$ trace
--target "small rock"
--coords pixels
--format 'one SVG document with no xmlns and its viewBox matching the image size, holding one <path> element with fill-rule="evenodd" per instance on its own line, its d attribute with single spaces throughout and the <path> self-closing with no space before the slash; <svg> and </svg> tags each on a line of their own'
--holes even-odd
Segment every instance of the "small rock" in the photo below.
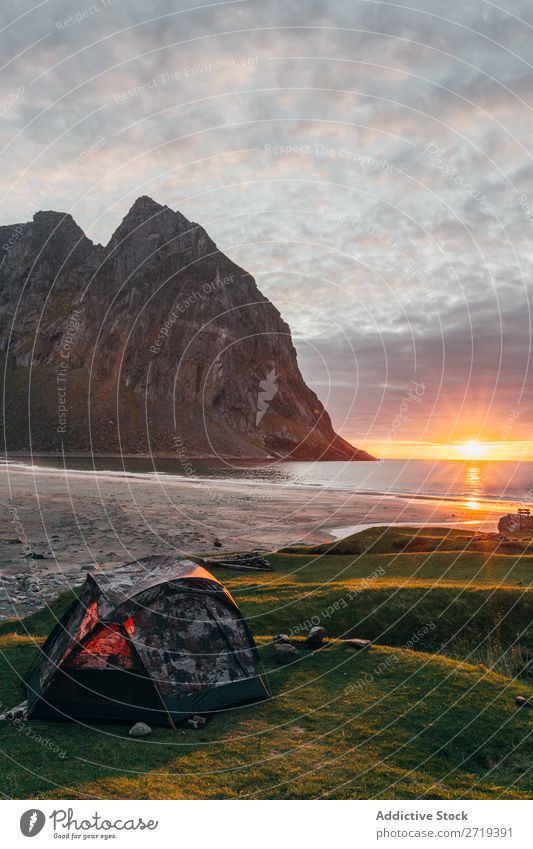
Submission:
<svg viewBox="0 0 533 849">
<path fill-rule="evenodd" d="M 137 722 L 129 731 L 129 736 L 136 737 L 142 737 L 150 735 L 152 731 L 151 727 L 143 722 Z"/>
<path fill-rule="evenodd" d="M 274 643 L 276 661 L 281 664 L 287 664 L 297 659 L 298 655 L 298 652 L 295 647 L 287 643 L 284 642 L 280 643 Z"/>
<path fill-rule="evenodd" d="M 201 727 L 205 726 L 206 720 L 203 716 L 195 715 L 187 720 L 188 725 L 196 730 Z"/>
<path fill-rule="evenodd" d="M 353 638 L 355 639 L 351 639 L 343 640 L 342 643 L 348 646 L 357 650 L 369 649 L 371 645 L 371 641 L 366 639 L 359 639 Z"/>
<path fill-rule="evenodd" d="M 272 642 L 275 643 L 290 643 L 290 639 L 288 635 L 286 634 L 279 634 L 275 636 L 274 635 Z"/>
<path fill-rule="evenodd" d="M 306 641 L 306 646 L 313 649 L 322 646 L 326 633 L 325 629 L 319 626 L 314 626 L 316 627 L 311 628 L 307 636 Z"/>
<path fill-rule="evenodd" d="M 215 538 L 213 544 L 215 548 L 219 548 L 222 547 L 222 542 L 217 538 Z"/>
<path fill-rule="evenodd" d="M 517 706 L 520 707 L 532 708 L 533 706 L 533 705 L 529 700 L 524 697 L 520 696 L 518 696 L 515 701 Z"/>
</svg>

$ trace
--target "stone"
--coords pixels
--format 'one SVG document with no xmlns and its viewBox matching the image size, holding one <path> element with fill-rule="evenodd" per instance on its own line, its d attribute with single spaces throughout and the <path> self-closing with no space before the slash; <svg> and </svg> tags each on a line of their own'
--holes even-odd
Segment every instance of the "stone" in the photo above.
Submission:
<svg viewBox="0 0 533 849">
<path fill-rule="evenodd" d="M 298 652 L 295 647 L 287 643 L 274 643 L 275 655 L 276 661 L 281 664 L 287 664 L 292 662 L 298 658 Z"/>
<path fill-rule="evenodd" d="M 215 538 L 213 544 L 213 545 L 215 548 L 219 548 L 223 546 L 222 545 L 221 541 L 217 538 Z"/>
<path fill-rule="evenodd" d="M 134 737 L 144 737 L 149 735 L 153 732 L 150 726 L 143 722 L 138 722 L 132 726 L 129 731 L 129 736 Z"/>
<path fill-rule="evenodd" d="M 372 644 L 371 640 L 365 639 L 353 638 L 340 641 L 344 644 L 356 650 L 362 650 L 370 648 Z"/>
<path fill-rule="evenodd" d="M 516 705 L 519 707 L 532 708 L 533 704 L 526 698 L 521 696 L 518 696 L 515 701 L 516 701 Z"/>
<path fill-rule="evenodd" d="M 519 535 L 521 534 L 529 536 L 533 535 L 533 515 L 521 515 L 516 513 L 514 514 L 507 514 L 501 517 L 498 522 L 498 531 L 503 534 L 512 534 Z"/>
<path fill-rule="evenodd" d="M 196 715 L 186 721 L 189 726 L 196 730 L 201 727 L 205 726 L 206 722 L 206 718 L 198 715 Z"/>
<path fill-rule="evenodd" d="M 288 635 L 286 634 L 279 634 L 275 636 L 274 635 L 272 642 L 275 643 L 290 643 L 290 639 Z"/>
<path fill-rule="evenodd" d="M 326 636 L 326 632 L 324 628 L 319 626 L 313 626 L 310 630 L 307 636 L 306 641 L 306 645 L 308 648 L 315 649 L 321 647 Z"/>
</svg>

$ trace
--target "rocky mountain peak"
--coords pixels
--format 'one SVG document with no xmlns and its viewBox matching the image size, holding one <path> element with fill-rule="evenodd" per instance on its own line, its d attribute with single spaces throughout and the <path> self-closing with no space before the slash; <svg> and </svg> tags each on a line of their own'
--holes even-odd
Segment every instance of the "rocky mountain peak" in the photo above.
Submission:
<svg viewBox="0 0 533 849">
<path fill-rule="evenodd" d="M 140 212 L 144 212 L 150 214 L 156 214 L 161 210 L 170 208 L 166 205 L 162 205 L 157 202 L 148 195 L 142 195 L 137 198 L 130 209 L 128 215 Z"/>
<path fill-rule="evenodd" d="M 54 244 L 59 240 L 71 246 L 77 242 L 90 242 L 83 231 L 75 221 L 70 213 L 49 210 L 36 212 L 33 217 L 32 233 L 34 238 L 43 243 L 54 240 Z"/>
<path fill-rule="evenodd" d="M 335 433 L 328 415 L 315 394 L 303 383 L 289 329 L 275 307 L 260 293 L 253 278 L 221 252 L 201 226 L 145 195 L 135 201 L 105 248 L 90 242 L 69 214 L 47 211 L 37 213 L 29 224 L 2 228 L 2 241 L 9 245 L 0 273 L 0 350 L 5 350 L 10 368 L 6 406 L 6 450 L 52 450 L 176 454 L 177 450 L 189 457 L 261 458 L 278 455 L 306 459 L 368 459 Z M 58 400 L 58 368 L 61 373 L 61 396 Z"/>
<path fill-rule="evenodd" d="M 156 202 L 148 196 L 142 196 L 136 200 L 112 236 L 106 248 L 109 257 L 113 258 L 117 277 L 122 280 L 133 275 L 137 279 L 153 266 L 171 261 L 175 268 L 169 269 L 171 273 L 199 256 L 216 251 L 216 247 L 203 228 L 188 219 L 182 214 Z"/>
</svg>

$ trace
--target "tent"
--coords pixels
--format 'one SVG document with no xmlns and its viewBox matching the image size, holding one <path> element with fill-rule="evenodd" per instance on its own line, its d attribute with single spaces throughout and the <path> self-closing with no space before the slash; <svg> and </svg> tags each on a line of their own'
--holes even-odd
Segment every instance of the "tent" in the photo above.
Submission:
<svg viewBox="0 0 533 849">
<path fill-rule="evenodd" d="M 231 595 L 211 573 L 191 561 L 169 556 L 152 556 L 109 570 L 99 570 L 88 574 L 81 594 L 52 631 L 40 651 L 38 660 L 27 676 L 28 718 L 71 719 L 94 721 L 143 721 L 149 724 L 173 724 L 197 713 L 213 712 L 243 702 L 255 702 L 270 696 L 268 685 L 258 670 L 260 664 L 257 649 L 248 627 Z"/>
</svg>

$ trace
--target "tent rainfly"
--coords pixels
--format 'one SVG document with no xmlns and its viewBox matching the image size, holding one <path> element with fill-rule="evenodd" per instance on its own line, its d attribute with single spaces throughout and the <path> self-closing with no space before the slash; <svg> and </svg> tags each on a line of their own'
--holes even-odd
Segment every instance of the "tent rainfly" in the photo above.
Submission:
<svg viewBox="0 0 533 849">
<path fill-rule="evenodd" d="M 233 598 L 211 573 L 191 561 L 168 556 L 152 556 L 112 569 L 88 574 L 81 594 L 50 634 L 40 651 L 38 660 L 27 676 L 28 718 L 71 719 L 90 721 L 144 721 L 153 725 L 173 724 L 197 713 L 214 712 L 242 702 L 255 702 L 271 696 L 267 683 L 258 671 L 259 657 L 252 635 Z"/>
</svg>

